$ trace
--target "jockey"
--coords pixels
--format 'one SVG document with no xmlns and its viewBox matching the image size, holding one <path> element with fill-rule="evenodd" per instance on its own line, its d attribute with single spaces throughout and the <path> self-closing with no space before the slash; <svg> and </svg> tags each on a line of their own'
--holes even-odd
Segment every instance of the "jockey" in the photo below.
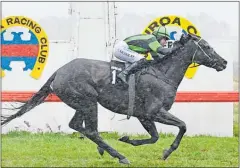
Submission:
<svg viewBox="0 0 240 168">
<path fill-rule="evenodd" d="M 169 34 L 166 29 L 166 28 L 162 26 L 160 27 L 155 29 L 152 34 L 142 34 L 131 36 L 117 43 L 114 47 L 114 56 L 119 59 L 128 62 L 133 63 L 129 66 L 119 74 L 118 75 L 119 78 L 126 83 L 127 83 L 127 76 L 132 73 L 138 69 L 139 69 L 148 62 L 145 58 L 149 52 L 154 54 L 154 56 L 158 56 L 158 57 L 162 58 L 166 55 L 170 54 L 179 48 L 179 46 L 175 46 L 171 48 L 164 48 L 164 46 L 170 38 Z"/>
</svg>

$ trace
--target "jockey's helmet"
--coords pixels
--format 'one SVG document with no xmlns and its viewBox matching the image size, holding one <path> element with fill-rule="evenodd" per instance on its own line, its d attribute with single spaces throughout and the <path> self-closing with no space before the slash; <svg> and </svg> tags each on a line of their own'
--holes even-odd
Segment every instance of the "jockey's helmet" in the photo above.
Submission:
<svg viewBox="0 0 240 168">
<path fill-rule="evenodd" d="M 163 38 L 167 39 L 165 40 L 170 40 L 170 36 L 165 26 L 162 26 L 155 28 L 153 32 L 152 31 L 152 35 L 154 35 L 157 39 L 159 41 Z"/>
</svg>

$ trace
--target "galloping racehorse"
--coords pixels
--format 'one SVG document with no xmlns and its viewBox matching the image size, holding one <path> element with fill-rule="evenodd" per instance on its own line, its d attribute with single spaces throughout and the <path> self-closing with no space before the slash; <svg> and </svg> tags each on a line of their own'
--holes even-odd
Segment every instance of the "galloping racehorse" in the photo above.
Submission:
<svg viewBox="0 0 240 168">
<path fill-rule="evenodd" d="M 69 127 L 81 133 L 98 145 L 98 150 L 101 155 L 106 151 L 114 158 L 118 158 L 120 163 L 129 164 L 128 159 L 103 141 L 98 132 L 98 115 L 97 102 L 114 113 L 128 115 L 128 85 L 123 83 L 117 79 L 117 84 L 112 84 L 111 62 L 102 61 L 78 58 L 66 64 L 60 68 L 53 74 L 36 94 L 29 100 L 22 105 L 17 113 L 10 116 L 2 116 L 1 124 L 3 125 L 16 118 L 21 116 L 43 102 L 48 95 L 52 93 L 56 94 L 64 103 L 76 110 L 75 114 L 69 124 Z M 179 132 L 169 149 L 163 151 L 162 159 L 166 160 L 172 152 L 177 149 L 183 136 L 186 131 L 186 124 L 176 117 L 168 112 L 171 108 L 176 96 L 177 89 L 182 80 L 187 69 L 192 63 L 194 63 L 215 69 L 217 72 L 226 69 L 227 61 L 218 55 L 210 45 L 203 39 L 194 35 L 189 34 L 183 37 L 183 45 L 178 40 L 173 45 L 182 45 L 181 49 L 172 54 L 165 57 L 161 60 L 150 61 L 148 66 L 143 68 L 136 73 L 135 93 L 136 95 L 134 103 L 134 107 L 132 116 L 136 117 L 151 136 L 149 139 L 132 140 L 127 136 L 120 138 L 120 141 L 131 144 L 135 146 L 154 143 L 160 138 L 154 122 L 158 122 L 164 124 L 176 126 L 179 128 Z M 85 127 L 81 127 L 83 119 L 85 122 Z M 122 62 L 117 65 L 124 65 Z"/>
</svg>

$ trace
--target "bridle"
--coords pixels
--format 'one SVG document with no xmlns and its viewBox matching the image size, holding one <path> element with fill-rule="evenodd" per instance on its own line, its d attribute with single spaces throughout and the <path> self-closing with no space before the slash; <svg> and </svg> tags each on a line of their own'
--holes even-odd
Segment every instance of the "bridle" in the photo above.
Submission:
<svg viewBox="0 0 240 168">
<path fill-rule="evenodd" d="M 197 65 L 196 66 L 195 58 L 196 54 L 198 50 L 198 49 L 202 49 L 201 50 L 204 54 L 204 56 L 208 57 L 211 63 L 213 60 L 202 48 L 199 44 L 199 43 L 202 39 L 201 37 L 198 41 L 198 42 L 195 42 L 195 43 L 197 47 L 192 57 L 192 60 L 193 66 L 192 66 L 188 68 L 192 68 L 200 66 L 199 64 Z M 215 62 L 211 67 L 213 67 L 217 64 Z"/>
</svg>

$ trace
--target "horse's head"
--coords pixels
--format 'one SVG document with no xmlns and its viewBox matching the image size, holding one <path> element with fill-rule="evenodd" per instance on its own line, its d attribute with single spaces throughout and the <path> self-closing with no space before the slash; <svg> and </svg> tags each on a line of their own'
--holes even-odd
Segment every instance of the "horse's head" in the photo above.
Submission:
<svg viewBox="0 0 240 168">
<path fill-rule="evenodd" d="M 193 55 L 191 57 L 191 61 L 192 63 L 196 63 L 200 65 L 204 65 L 208 67 L 213 68 L 217 71 L 221 71 L 225 69 L 227 65 L 227 61 L 224 59 L 218 54 L 216 52 L 208 43 L 208 42 L 200 37 L 190 34 L 186 35 L 188 36 L 184 36 L 182 40 L 185 45 L 188 43 L 189 43 L 196 46 L 193 48 L 196 48 Z"/>
</svg>

